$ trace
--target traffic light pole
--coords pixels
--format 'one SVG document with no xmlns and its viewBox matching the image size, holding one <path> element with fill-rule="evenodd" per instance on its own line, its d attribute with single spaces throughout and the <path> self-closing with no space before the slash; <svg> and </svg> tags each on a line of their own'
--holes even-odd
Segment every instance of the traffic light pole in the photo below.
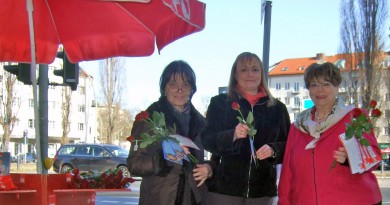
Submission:
<svg viewBox="0 0 390 205">
<path fill-rule="evenodd" d="M 42 163 L 40 163 L 42 174 L 48 174 L 48 170 L 44 167 L 44 161 L 48 156 L 48 88 L 49 84 L 48 71 L 48 65 L 46 64 L 39 64 L 39 76 L 38 80 L 39 88 L 39 121 L 40 127 L 39 125 L 40 133 L 40 154 L 41 158 L 40 158 Z"/>
</svg>

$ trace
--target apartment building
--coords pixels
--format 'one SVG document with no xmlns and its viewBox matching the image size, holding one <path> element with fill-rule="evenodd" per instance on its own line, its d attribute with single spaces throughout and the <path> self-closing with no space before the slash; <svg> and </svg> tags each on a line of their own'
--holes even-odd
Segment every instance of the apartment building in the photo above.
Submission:
<svg viewBox="0 0 390 205">
<path fill-rule="evenodd" d="M 94 85 L 93 78 L 80 67 L 79 78 L 79 83 L 76 91 L 72 91 L 70 105 L 70 131 L 68 135 L 69 142 L 95 142 L 96 138 L 97 122 L 96 96 L 94 90 Z M 8 150 L 13 156 L 19 153 L 32 152 L 36 152 L 36 142 L 34 120 L 34 108 L 33 89 L 31 85 L 25 85 L 21 82 L 17 81 L 15 87 L 13 109 L 15 114 L 16 120 L 15 126 L 12 131 Z M 55 85 L 49 85 L 48 90 L 48 153 L 49 157 L 53 157 L 60 144 L 63 131 L 62 126 L 62 111 L 63 107 L 65 86 Z M 0 101 L 2 102 L 0 106 L 0 117 L 5 118 L 3 106 L 6 93 L 5 79 L 2 78 L 5 72 L 2 66 L 6 63 L 0 63 Z M 61 68 L 57 58 L 54 63 L 50 65 L 48 69 L 49 79 L 49 84 L 62 83 L 62 78 L 53 74 L 53 71 Z M 0 139 L 2 139 L 4 131 L 0 125 Z M 23 137 L 27 135 L 27 140 Z"/>
</svg>

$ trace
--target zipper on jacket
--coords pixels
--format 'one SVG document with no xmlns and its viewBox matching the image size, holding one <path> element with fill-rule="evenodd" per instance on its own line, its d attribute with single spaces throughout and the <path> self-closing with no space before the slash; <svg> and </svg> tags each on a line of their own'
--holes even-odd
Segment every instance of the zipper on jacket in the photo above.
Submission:
<svg viewBox="0 0 390 205">
<path fill-rule="evenodd" d="M 249 163 L 250 163 L 249 168 L 248 178 L 247 183 L 247 192 L 246 197 L 248 198 L 249 197 L 250 185 L 251 172 L 252 164 L 252 156 L 251 159 Z"/>
<path fill-rule="evenodd" d="M 315 161 L 314 152 L 314 147 L 312 150 L 312 157 L 313 169 L 314 173 L 313 174 L 314 178 L 314 182 L 315 196 L 316 204 L 318 204 L 317 188 L 316 185 L 316 173 L 314 161 Z"/>
<path fill-rule="evenodd" d="M 249 170 L 247 184 L 247 192 L 246 196 L 247 198 L 249 197 L 250 187 L 251 170 L 252 168 L 252 160 L 256 160 L 257 159 L 253 159 L 251 155 L 250 158 L 251 159 L 249 163 L 250 163 L 249 166 Z M 255 106 L 251 106 L 251 111 L 253 114 L 253 107 Z M 255 125 L 255 118 L 253 118 L 253 122 Z M 248 137 L 250 137 L 249 135 Z M 255 149 L 254 151 L 256 151 Z M 253 163 L 255 163 L 254 161 Z"/>
</svg>

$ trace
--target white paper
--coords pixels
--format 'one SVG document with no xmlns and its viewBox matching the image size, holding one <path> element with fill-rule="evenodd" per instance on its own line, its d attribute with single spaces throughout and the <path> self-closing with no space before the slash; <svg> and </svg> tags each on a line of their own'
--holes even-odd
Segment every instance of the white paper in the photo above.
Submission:
<svg viewBox="0 0 390 205">
<path fill-rule="evenodd" d="M 189 138 L 179 135 L 170 135 L 170 136 L 175 138 L 179 141 L 180 145 L 187 147 L 196 148 L 194 149 L 200 150 L 198 146 Z"/>
<path fill-rule="evenodd" d="M 362 173 L 367 170 L 374 166 L 380 162 L 379 158 L 375 152 L 373 150 L 371 145 L 366 147 L 367 146 L 362 146 L 357 140 L 355 137 L 349 138 L 351 139 L 346 139 L 345 133 L 344 133 L 339 136 L 339 137 L 344 146 L 346 150 L 348 159 L 352 174 L 358 173 Z M 366 154 L 365 154 L 361 152 L 365 149 L 367 150 Z M 373 161 L 368 160 L 369 157 L 366 156 L 367 153 Z"/>
</svg>

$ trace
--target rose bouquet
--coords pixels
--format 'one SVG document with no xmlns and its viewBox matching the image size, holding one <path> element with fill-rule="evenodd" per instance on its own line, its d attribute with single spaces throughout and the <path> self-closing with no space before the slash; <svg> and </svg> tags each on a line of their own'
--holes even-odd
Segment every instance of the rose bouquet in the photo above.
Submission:
<svg viewBox="0 0 390 205">
<path fill-rule="evenodd" d="M 69 184 L 69 188 L 76 189 L 116 189 L 129 188 L 131 183 L 135 181 L 132 177 L 123 177 L 123 171 L 119 168 L 114 170 L 110 169 L 102 173 L 94 171 L 84 172 L 80 172 L 79 169 L 74 169 L 70 171 L 71 177 L 71 181 Z"/>
<path fill-rule="evenodd" d="M 190 161 L 194 164 L 198 164 L 198 160 L 191 154 L 185 154 L 183 149 L 180 145 L 180 141 L 175 137 L 176 129 L 175 125 L 173 128 L 168 128 L 166 125 L 164 113 L 160 112 L 154 112 L 150 118 L 148 111 L 143 111 L 136 115 L 135 120 L 138 121 L 145 121 L 152 134 L 144 133 L 141 134 L 141 140 L 137 140 L 132 136 L 130 136 L 126 139 L 131 142 L 135 142 L 134 150 L 136 151 L 138 148 L 138 141 L 141 141 L 140 147 L 145 148 L 154 143 L 162 143 L 163 149 L 165 152 L 164 157 L 168 160 L 176 162 L 181 164 L 182 159 L 186 159 Z"/>
<path fill-rule="evenodd" d="M 373 126 L 372 121 L 381 116 L 382 112 L 377 108 L 376 109 L 377 103 L 377 102 L 373 100 L 371 100 L 369 104 L 369 106 L 367 110 L 369 112 L 369 116 L 368 116 L 364 113 L 362 109 L 358 108 L 353 109 L 351 123 L 346 123 L 345 139 L 348 140 L 354 137 L 359 143 L 362 147 L 368 147 L 370 146 L 370 142 L 365 138 L 363 136 L 364 133 L 370 133 L 373 128 Z M 369 151 L 363 148 L 364 149 L 360 152 L 365 155 L 365 158 L 367 158 L 369 163 L 370 162 L 374 162 L 370 156 Z M 328 172 L 333 168 L 336 166 L 337 162 L 338 161 L 334 160 Z"/>
</svg>

